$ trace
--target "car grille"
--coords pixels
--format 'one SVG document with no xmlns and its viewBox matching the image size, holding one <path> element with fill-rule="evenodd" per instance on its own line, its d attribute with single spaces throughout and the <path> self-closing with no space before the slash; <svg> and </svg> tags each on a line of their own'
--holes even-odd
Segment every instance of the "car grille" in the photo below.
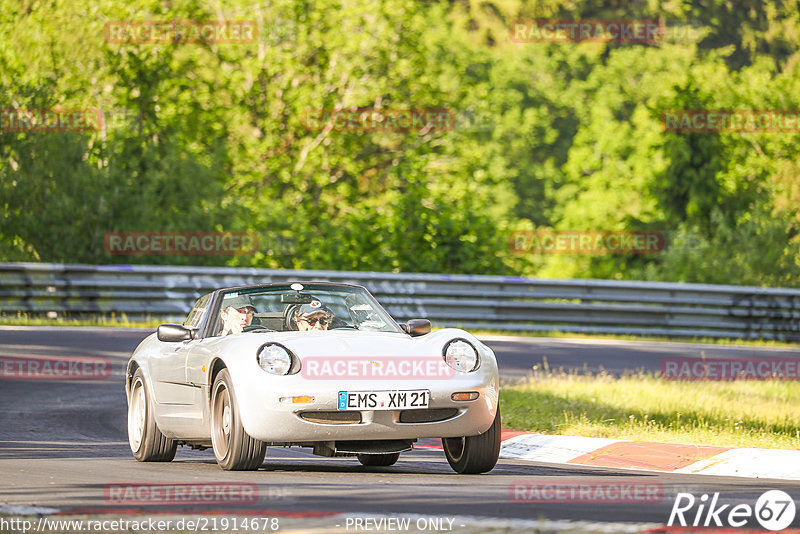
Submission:
<svg viewBox="0 0 800 534">
<path fill-rule="evenodd" d="M 361 413 L 357 411 L 310 411 L 308 412 L 302 412 L 298 415 L 306 421 L 319 424 L 358 424 L 362 422 Z"/>
<path fill-rule="evenodd" d="M 399 420 L 402 423 L 425 423 L 442 421 L 453 417 L 458 414 L 459 410 L 455 408 L 441 408 L 442 409 L 406 410 L 401 412 Z"/>
</svg>

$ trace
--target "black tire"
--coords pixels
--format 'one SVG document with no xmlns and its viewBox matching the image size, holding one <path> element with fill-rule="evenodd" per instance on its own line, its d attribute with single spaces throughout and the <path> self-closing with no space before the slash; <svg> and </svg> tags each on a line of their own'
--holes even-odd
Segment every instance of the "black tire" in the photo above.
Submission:
<svg viewBox="0 0 800 534">
<path fill-rule="evenodd" d="M 358 454 L 358 460 L 362 465 L 372 467 L 384 467 L 394 465 L 398 460 L 401 453 L 389 453 L 387 454 Z"/>
<path fill-rule="evenodd" d="M 501 429 L 501 419 L 499 406 L 494 421 L 486 432 L 476 436 L 453 438 L 442 438 L 443 448 L 448 462 L 454 471 L 460 474 L 477 474 L 491 471 L 495 466 L 499 458 Z"/>
<path fill-rule="evenodd" d="M 134 457 L 139 462 L 169 462 L 174 459 L 177 448 L 177 442 L 164 436 L 156 424 L 152 407 L 152 396 L 149 392 L 143 371 L 139 367 L 134 373 L 131 383 L 128 407 L 128 430 L 129 444 Z"/>
<path fill-rule="evenodd" d="M 238 410 L 238 406 L 230 375 L 227 369 L 222 369 L 216 377 L 212 388 L 211 403 L 211 422 L 212 444 L 217 462 L 222 469 L 232 471 L 256 470 L 261 466 L 264 460 L 266 451 L 266 444 L 249 436 L 242 426 Z"/>
</svg>

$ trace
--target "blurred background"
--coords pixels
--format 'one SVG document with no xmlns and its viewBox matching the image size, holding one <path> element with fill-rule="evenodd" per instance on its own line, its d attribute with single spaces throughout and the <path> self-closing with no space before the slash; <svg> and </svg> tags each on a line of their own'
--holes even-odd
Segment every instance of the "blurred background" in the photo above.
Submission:
<svg viewBox="0 0 800 534">
<path fill-rule="evenodd" d="M 800 110 L 800 16 L 796 2 L 779 0 L 637 1 L 317 1 L 226 1 L 0 0 L 0 107 L 4 109 L 101 109 L 103 125 L 90 131 L 0 131 L 0 262 L 124 263 L 517 275 L 563 278 L 598 278 L 800 287 L 800 127 L 791 132 L 678 133 L 665 131 L 660 117 L 665 110 Z M 657 254 L 518 254 L 509 243 L 515 231 L 660 231 L 666 236 L 666 247 Z M 260 237 L 257 252 L 237 255 L 110 255 L 103 245 L 108 232 L 254 232 Z M 657 42 L 516 42 L 510 38 L 514 20 L 535 19 L 657 19 L 666 30 Z M 259 31 L 251 43 L 161 43 L 112 42 L 107 33 L 109 22 L 149 20 L 254 21 Z M 451 128 L 386 131 L 308 127 L 309 110 L 365 110 L 444 109 L 453 114 Z"/>
</svg>

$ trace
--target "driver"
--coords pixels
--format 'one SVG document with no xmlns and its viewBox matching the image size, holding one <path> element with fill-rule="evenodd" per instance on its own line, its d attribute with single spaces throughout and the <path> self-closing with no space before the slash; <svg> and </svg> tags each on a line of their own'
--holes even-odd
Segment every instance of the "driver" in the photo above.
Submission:
<svg viewBox="0 0 800 534">
<path fill-rule="evenodd" d="M 223 322 L 222 336 L 230 334 L 237 334 L 248 330 L 252 323 L 256 310 L 249 296 L 245 295 L 240 295 L 230 298 L 224 298 L 220 314 Z"/>
<path fill-rule="evenodd" d="M 313 300 L 312 302 L 299 306 L 295 312 L 294 319 L 299 331 L 327 330 L 330 323 L 334 315 L 332 311 L 319 300 Z"/>
</svg>

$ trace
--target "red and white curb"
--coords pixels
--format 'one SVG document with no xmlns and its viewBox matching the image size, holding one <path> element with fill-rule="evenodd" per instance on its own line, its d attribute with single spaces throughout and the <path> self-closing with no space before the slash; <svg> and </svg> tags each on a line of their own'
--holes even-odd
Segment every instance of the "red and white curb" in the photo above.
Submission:
<svg viewBox="0 0 800 534">
<path fill-rule="evenodd" d="M 800 450 L 790 450 L 720 447 L 662 443 L 638 442 L 615 439 L 539 434 L 502 430 L 500 458 L 549 463 L 557 463 L 649 471 L 792 480 L 800 480 Z M 441 449 L 440 440 L 426 440 L 415 447 Z"/>
</svg>

